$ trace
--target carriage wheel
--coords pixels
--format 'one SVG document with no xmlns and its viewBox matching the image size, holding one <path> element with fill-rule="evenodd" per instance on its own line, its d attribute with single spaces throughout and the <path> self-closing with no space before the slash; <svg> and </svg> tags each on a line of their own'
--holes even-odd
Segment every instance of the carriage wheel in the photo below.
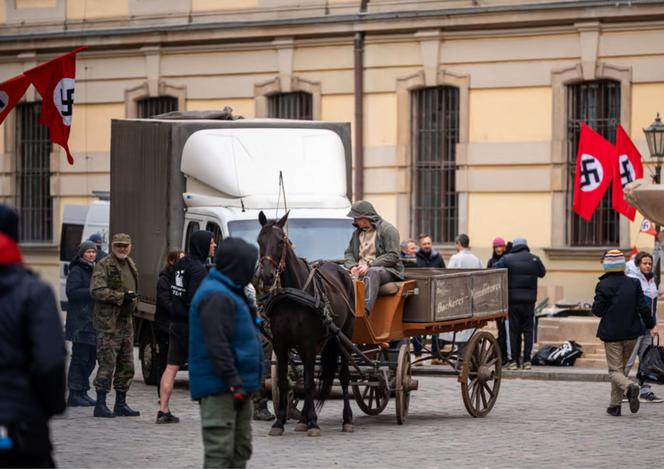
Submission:
<svg viewBox="0 0 664 469">
<path fill-rule="evenodd" d="M 491 411 L 497 399 L 499 391 L 501 378 L 501 354 L 499 345 L 494 336 L 485 330 L 474 335 L 467 344 L 464 352 L 462 373 L 459 377 L 464 405 L 471 416 L 476 417 L 484 417 Z"/>
<path fill-rule="evenodd" d="M 389 401 L 390 393 L 389 388 L 380 381 L 378 386 L 372 386 L 365 384 L 352 385 L 352 390 L 354 398 L 358 406 L 365 414 L 373 416 L 378 415 L 385 409 Z M 375 360 L 381 357 L 387 361 L 388 357 L 386 350 L 380 352 L 366 353 L 370 359 Z"/>
<path fill-rule="evenodd" d="M 398 424 L 405 423 L 408 413 L 410 397 L 412 376 L 411 373 L 411 362 L 409 344 L 402 344 L 399 350 L 396 373 L 395 393 L 396 401 L 396 415 Z"/>
</svg>

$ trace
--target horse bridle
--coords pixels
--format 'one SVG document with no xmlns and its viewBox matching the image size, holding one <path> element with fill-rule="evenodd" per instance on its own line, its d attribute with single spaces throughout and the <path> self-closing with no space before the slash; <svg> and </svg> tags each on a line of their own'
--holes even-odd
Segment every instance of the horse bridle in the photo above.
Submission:
<svg viewBox="0 0 664 469">
<path fill-rule="evenodd" d="M 273 291 L 277 286 L 280 276 L 284 271 L 286 267 L 286 261 L 287 249 L 288 237 L 284 234 L 281 256 L 278 262 L 271 256 L 262 256 L 259 260 L 259 269 L 262 274 L 263 270 L 263 264 L 266 260 L 270 262 L 277 271 L 277 275 L 275 275 L 275 279 L 272 286 L 270 287 L 269 291 Z"/>
</svg>

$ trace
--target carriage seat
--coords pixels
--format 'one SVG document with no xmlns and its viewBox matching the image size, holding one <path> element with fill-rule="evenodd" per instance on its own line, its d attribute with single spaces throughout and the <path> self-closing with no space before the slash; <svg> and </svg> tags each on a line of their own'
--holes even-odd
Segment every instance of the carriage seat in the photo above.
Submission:
<svg viewBox="0 0 664 469">
<path fill-rule="evenodd" d="M 379 291 L 379 296 L 389 296 L 397 294 L 404 282 L 389 282 L 380 286 Z"/>
</svg>

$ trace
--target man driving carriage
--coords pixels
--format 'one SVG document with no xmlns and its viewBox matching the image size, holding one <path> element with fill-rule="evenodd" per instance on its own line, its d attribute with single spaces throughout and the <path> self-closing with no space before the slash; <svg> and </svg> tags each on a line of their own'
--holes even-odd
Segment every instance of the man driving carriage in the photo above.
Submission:
<svg viewBox="0 0 664 469">
<path fill-rule="evenodd" d="M 344 267 L 350 271 L 351 275 L 355 278 L 363 279 L 365 284 L 365 309 L 367 316 L 371 312 L 376 301 L 380 286 L 386 283 L 403 280 L 404 276 L 404 267 L 400 258 L 400 237 L 397 229 L 378 215 L 372 204 L 366 201 L 357 201 L 351 207 L 348 216 L 353 218 L 353 224 L 356 228 L 352 236 L 344 255 Z"/>
</svg>

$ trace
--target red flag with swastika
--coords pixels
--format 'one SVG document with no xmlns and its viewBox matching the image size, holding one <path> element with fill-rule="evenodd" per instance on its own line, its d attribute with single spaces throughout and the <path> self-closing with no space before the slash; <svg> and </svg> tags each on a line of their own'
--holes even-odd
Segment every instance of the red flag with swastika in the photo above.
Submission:
<svg viewBox="0 0 664 469">
<path fill-rule="evenodd" d="M 20 100 L 30 84 L 29 79 L 23 74 L 15 77 L 0 84 L 0 123 L 2 123 L 6 117 L 13 108 Z"/>
<path fill-rule="evenodd" d="M 582 123 L 577 155 L 574 191 L 573 210 L 581 217 L 589 221 L 602 199 L 611 182 L 613 175 L 612 161 L 615 157 L 615 147 L 586 125 Z"/>
<path fill-rule="evenodd" d="M 69 164 L 73 164 L 74 160 L 68 147 L 68 139 L 72 122 L 75 84 L 75 55 L 86 48 L 82 47 L 72 51 L 64 55 L 24 72 L 42 97 L 42 106 L 40 118 L 40 123 L 49 126 L 51 141 L 60 145 L 66 152 Z"/>
<path fill-rule="evenodd" d="M 616 131 L 616 156 L 614 159 L 614 164 L 612 198 L 612 207 L 619 213 L 623 214 L 632 221 L 635 219 L 636 209 L 627 202 L 624 198 L 624 187 L 629 183 L 635 180 L 643 177 L 643 168 L 641 155 L 621 125 L 618 125 Z"/>
</svg>

